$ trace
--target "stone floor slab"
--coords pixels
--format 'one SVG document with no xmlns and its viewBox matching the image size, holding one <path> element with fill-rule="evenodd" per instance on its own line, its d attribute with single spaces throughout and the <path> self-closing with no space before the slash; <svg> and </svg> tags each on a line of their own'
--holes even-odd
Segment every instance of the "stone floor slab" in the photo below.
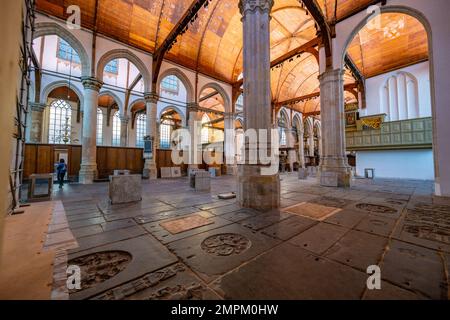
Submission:
<svg viewBox="0 0 450 320">
<path fill-rule="evenodd" d="M 324 220 L 327 223 L 329 223 L 345 227 L 350 229 L 357 225 L 362 219 L 368 215 L 368 214 L 363 213 L 355 211 L 348 209 L 343 209 L 342 211 L 338 212 L 330 217 Z"/>
<path fill-rule="evenodd" d="M 330 207 L 318 204 L 306 202 L 299 204 L 283 209 L 284 213 L 285 212 L 313 219 L 320 221 L 324 220 L 342 210 L 334 207 Z"/>
<path fill-rule="evenodd" d="M 319 257 L 307 251 L 285 243 L 236 270 L 213 282 L 212 287 L 226 298 L 235 300 L 244 299 L 258 300 L 265 299 L 285 300 L 308 299 L 360 299 L 366 286 L 367 275 L 351 268 Z"/>
<path fill-rule="evenodd" d="M 308 229 L 314 225 L 318 223 L 317 221 L 310 219 L 297 216 L 294 216 L 287 219 L 266 228 L 261 231 L 262 233 L 274 238 L 279 239 L 285 241 L 295 236 Z"/>
<path fill-rule="evenodd" d="M 359 231 L 351 230 L 340 239 L 334 246 L 327 250 L 324 256 L 328 258 L 361 270 L 362 272 L 366 272 L 367 268 L 372 265 L 378 265 L 380 261 L 388 243 L 388 239 L 383 237 L 378 236 Z"/>
<path fill-rule="evenodd" d="M 322 254 L 339 240 L 343 235 L 349 231 L 349 229 L 342 227 L 330 224 L 324 223 L 319 223 L 306 231 L 288 241 L 290 243 L 294 245 L 315 253 L 318 254 Z"/>
<path fill-rule="evenodd" d="M 443 262 L 438 252 L 428 249 L 399 241 L 393 240 L 390 245 L 390 249 L 386 254 L 381 269 L 383 279 L 409 290 L 420 293 L 431 299 L 448 299 L 447 281 L 444 272 Z"/>
<path fill-rule="evenodd" d="M 177 258 L 172 254 L 162 245 L 150 236 L 142 236 L 140 237 L 103 246 L 69 255 L 68 263 L 76 259 L 90 255 L 94 255 L 105 252 L 125 252 L 131 255 L 131 260 L 124 270 L 113 277 L 103 282 L 100 282 L 90 288 L 76 292 L 70 294 L 70 299 L 77 300 L 90 298 L 103 292 L 153 271 L 157 270 L 177 262 Z M 109 267 L 104 264 L 98 264 L 88 270 L 97 278 L 103 273 L 107 273 L 109 269 L 103 269 Z M 112 265 L 108 268 L 113 268 L 116 266 Z"/>
<path fill-rule="evenodd" d="M 361 221 L 354 229 L 378 235 L 387 237 L 391 235 L 395 226 L 397 220 L 390 218 L 369 215 L 364 218 Z"/>
<path fill-rule="evenodd" d="M 233 224 L 222 228 L 216 229 L 168 244 L 169 249 L 179 257 L 194 271 L 203 279 L 208 282 L 229 271 L 280 243 L 281 242 L 261 234 L 256 234 L 238 224 Z M 205 241 L 216 243 L 219 250 L 213 253 L 205 247 Z M 236 242 L 229 240 L 226 241 L 220 240 L 223 235 L 235 237 Z M 248 246 L 243 251 L 240 245 L 243 240 Z"/>
<path fill-rule="evenodd" d="M 204 221 L 208 222 L 204 225 L 200 225 L 197 227 L 188 229 L 184 231 L 180 231 L 179 233 L 173 234 L 169 231 L 163 227 L 163 224 L 167 224 L 167 222 L 172 222 L 173 220 L 157 222 L 147 224 L 143 225 L 144 228 L 160 241 L 164 244 L 166 244 L 182 239 L 217 228 L 220 228 L 226 225 L 232 224 L 232 222 L 228 220 L 223 219 L 219 217 L 212 217 Z M 189 218 L 194 216 L 198 216 L 198 212 L 197 214 L 184 217 Z"/>
</svg>

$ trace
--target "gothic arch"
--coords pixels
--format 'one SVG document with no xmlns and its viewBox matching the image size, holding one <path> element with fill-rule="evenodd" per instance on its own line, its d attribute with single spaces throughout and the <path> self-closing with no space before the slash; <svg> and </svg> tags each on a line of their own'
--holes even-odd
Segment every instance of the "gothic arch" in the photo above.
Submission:
<svg viewBox="0 0 450 320">
<path fill-rule="evenodd" d="M 157 90 L 158 96 L 160 93 L 160 89 L 162 80 L 167 77 L 173 75 L 177 77 L 183 84 L 185 87 L 187 94 L 187 103 L 193 102 L 194 100 L 194 90 L 192 85 L 189 79 L 184 72 L 177 68 L 170 68 L 161 73 L 158 78 L 157 86 Z"/>
<path fill-rule="evenodd" d="M 90 59 L 84 47 L 80 41 L 70 32 L 66 29 L 58 24 L 53 22 L 41 22 L 36 24 L 35 29 L 33 36 L 33 40 L 37 38 L 49 35 L 55 35 L 61 38 L 67 42 L 77 53 L 79 55 L 82 67 L 82 77 L 89 77 L 91 74 L 91 64 Z"/>
<path fill-rule="evenodd" d="M 114 49 L 104 54 L 100 59 L 97 64 L 96 75 L 99 80 L 103 80 L 103 74 L 105 66 L 111 61 L 115 59 L 126 59 L 133 63 L 139 71 L 142 76 L 144 83 L 144 92 L 150 92 L 151 84 L 151 79 L 150 74 L 146 66 L 139 57 L 137 57 L 134 53 L 129 50 L 125 49 Z"/>
<path fill-rule="evenodd" d="M 109 90 L 104 90 L 106 91 L 102 91 L 99 93 L 99 97 L 107 95 L 111 96 L 115 101 L 116 102 L 120 112 L 122 114 L 125 112 L 124 105 L 122 101 L 117 95 L 117 94 Z"/>
<path fill-rule="evenodd" d="M 175 106 L 171 105 L 169 105 L 162 109 L 158 114 L 158 123 L 160 120 L 162 115 L 167 111 L 171 109 L 175 110 L 179 115 L 181 118 L 182 122 L 182 126 L 185 127 L 187 126 L 186 122 L 186 118 L 184 112 L 179 108 Z"/>
<path fill-rule="evenodd" d="M 199 95 L 198 100 L 200 100 L 200 96 L 203 91 L 208 88 L 211 88 L 217 91 L 222 97 L 224 101 L 224 108 L 225 112 L 231 112 L 231 99 L 223 88 L 223 87 L 218 84 L 214 82 L 212 82 L 203 86 L 199 92 Z"/>
<path fill-rule="evenodd" d="M 74 91 L 77 95 L 80 101 L 80 110 L 84 110 L 84 98 L 83 94 L 79 89 L 78 87 L 66 80 L 61 80 L 50 83 L 42 91 L 40 103 L 45 104 L 47 103 L 48 97 L 53 90 L 58 88 L 61 87 L 65 87 L 69 88 Z"/>
</svg>

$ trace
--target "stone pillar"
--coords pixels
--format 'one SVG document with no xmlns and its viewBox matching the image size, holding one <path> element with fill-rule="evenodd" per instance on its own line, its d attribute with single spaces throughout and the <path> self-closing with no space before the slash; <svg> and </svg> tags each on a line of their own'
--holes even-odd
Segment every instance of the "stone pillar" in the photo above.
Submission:
<svg viewBox="0 0 450 320">
<path fill-rule="evenodd" d="M 96 145 L 97 113 L 99 92 L 103 82 L 91 77 L 83 77 L 82 81 L 84 88 L 84 105 L 83 116 L 82 141 L 82 158 L 79 176 L 79 183 L 84 184 L 92 184 L 97 175 L 96 150 Z"/>
<path fill-rule="evenodd" d="M 128 145 L 128 130 L 129 116 L 125 115 L 121 115 L 120 118 L 121 123 L 120 138 L 120 146 L 123 147 L 127 147 Z"/>
<path fill-rule="evenodd" d="M 270 70 L 270 11 L 274 4 L 273 0 L 240 0 L 239 6 L 242 16 L 244 37 L 243 37 L 244 95 L 244 123 L 245 130 L 254 129 L 258 131 L 262 129 L 267 130 L 269 135 L 272 127 L 271 114 L 272 114 L 271 97 Z M 252 208 L 264 211 L 280 207 L 280 182 L 278 173 L 272 175 L 263 175 L 264 166 L 259 161 L 255 164 L 249 162 L 249 154 L 252 150 L 247 140 L 245 147 L 245 164 L 239 165 L 238 174 L 238 201 L 242 207 Z M 269 142 L 268 150 L 272 149 Z M 257 149 L 262 148 L 259 143 Z M 278 172 L 278 164 L 276 170 Z"/>
<path fill-rule="evenodd" d="M 157 128 L 157 105 L 159 98 L 157 94 L 153 92 L 144 94 L 146 102 L 146 133 L 153 141 L 153 150 L 151 158 L 146 158 L 145 160 L 143 176 L 144 178 L 157 179 L 156 155 L 158 135 Z"/>
<path fill-rule="evenodd" d="M 298 132 L 299 146 L 298 154 L 299 162 L 299 167 L 301 168 L 305 168 L 305 163 L 304 144 L 304 132 L 305 131 L 301 130 Z"/>
<path fill-rule="evenodd" d="M 344 106 L 343 88 L 344 84 L 343 80 L 344 70 L 331 70 L 319 75 L 320 87 L 322 134 L 322 154 L 320 168 L 320 184 L 326 186 L 349 187 L 351 183 L 351 169 L 347 161 L 345 139 Z"/>
<path fill-rule="evenodd" d="M 293 172 L 294 169 L 294 164 L 297 160 L 295 149 L 295 132 L 292 127 L 289 126 L 286 130 L 287 147 L 291 149 L 288 150 L 288 162 L 290 167 Z"/>
<path fill-rule="evenodd" d="M 234 113 L 225 113 L 224 118 L 225 137 L 224 146 L 225 157 L 227 172 L 228 175 L 235 175 L 237 170 L 236 161 L 236 147 L 235 140 L 236 136 L 235 123 L 235 117 Z"/>
<path fill-rule="evenodd" d="M 40 143 L 44 140 L 42 139 L 44 116 L 44 112 L 47 104 L 37 103 L 30 103 L 30 114 L 29 121 L 27 124 L 27 142 L 34 143 Z"/>
<path fill-rule="evenodd" d="M 198 103 L 189 103 L 187 108 L 188 118 L 188 125 L 190 133 L 191 139 L 189 159 L 189 169 L 198 169 L 200 164 L 202 164 L 203 160 L 202 148 L 201 133 L 202 128 L 201 123 L 201 114 L 198 109 Z"/>
</svg>

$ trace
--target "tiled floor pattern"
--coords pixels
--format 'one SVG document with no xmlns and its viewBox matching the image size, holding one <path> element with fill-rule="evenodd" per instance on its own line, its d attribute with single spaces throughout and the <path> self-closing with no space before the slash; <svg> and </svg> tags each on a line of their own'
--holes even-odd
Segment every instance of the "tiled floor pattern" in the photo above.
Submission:
<svg viewBox="0 0 450 320">
<path fill-rule="evenodd" d="M 225 176 L 212 179 L 212 193 L 200 193 L 192 191 L 186 178 L 143 182 L 143 201 L 139 203 L 111 206 L 107 200 L 107 184 L 102 183 L 89 186 L 67 185 L 63 190 L 55 190 L 53 199 L 62 200 L 70 229 L 78 243 L 78 248 L 68 251 L 68 262 L 82 264 L 84 290 L 70 292 L 71 299 L 448 299 L 448 280 L 450 256 L 450 200 L 432 197 L 432 182 L 397 180 L 356 180 L 351 189 L 342 189 L 319 187 L 316 179 L 298 180 L 295 174 L 284 174 L 282 178 L 282 209 L 265 212 L 239 208 L 235 200 L 219 200 L 216 194 L 236 191 L 235 177 Z M 382 290 L 368 290 L 366 284 L 369 275 L 365 272 L 370 265 L 380 265 L 382 284 Z"/>
</svg>

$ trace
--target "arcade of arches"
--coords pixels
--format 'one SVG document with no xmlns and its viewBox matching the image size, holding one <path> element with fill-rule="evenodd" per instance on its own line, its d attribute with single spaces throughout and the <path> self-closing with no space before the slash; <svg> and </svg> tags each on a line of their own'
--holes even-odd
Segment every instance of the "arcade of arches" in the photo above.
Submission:
<svg viewBox="0 0 450 320">
<path fill-rule="evenodd" d="M 446 16 L 450 6 L 447 0 L 154 0 L 74 0 L 69 3 L 79 9 L 81 25 L 74 27 L 68 1 L 38 0 L 2 4 L 0 21 L 8 50 L 0 52 L 2 150 L 0 180 L 3 186 L 1 198 L 0 298 L 81 299 L 313 299 L 448 299 L 450 264 L 450 125 L 450 102 L 448 53 L 450 25 Z M 20 273 L 34 274 L 26 268 L 14 268 L 22 260 L 40 262 L 47 277 L 27 291 Z M 82 267 L 81 289 L 64 289 L 65 268 L 73 263 Z M 372 290 L 365 285 L 369 266 L 381 267 L 381 290 Z M 22 242 L 37 239 L 34 247 L 12 262 L 10 256 Z M 19 239 L 24 230 L 30 231 L 29 238 Z M 163 274 L 156 285 L 147 281 Z"/>
</svg>

